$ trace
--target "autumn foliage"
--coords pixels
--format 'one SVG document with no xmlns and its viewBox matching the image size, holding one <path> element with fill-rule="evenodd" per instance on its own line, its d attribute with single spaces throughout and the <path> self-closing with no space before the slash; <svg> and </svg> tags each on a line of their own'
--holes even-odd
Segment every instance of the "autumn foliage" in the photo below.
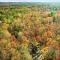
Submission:
<svg viewBox="0 0 60 60">
<path fill-rule="evenodd" d="M 10 8 L 8 7 L 7 9 L 6 7 L 4 8 L 0 7 L 0 60 L 60 60 L 60 19 L 58 13 L 57 15 L 57 11 L 55 11 L 55 12 L 47 9 L 47 12 L 45 11 L 38 10 L 40 9 L 36 6 L 37 7 L 31 6 L 30 8 L 26 6 L 25 7 L 23 6 L 19 8 L 12 8 L 14 7 Z"/>
</svg>

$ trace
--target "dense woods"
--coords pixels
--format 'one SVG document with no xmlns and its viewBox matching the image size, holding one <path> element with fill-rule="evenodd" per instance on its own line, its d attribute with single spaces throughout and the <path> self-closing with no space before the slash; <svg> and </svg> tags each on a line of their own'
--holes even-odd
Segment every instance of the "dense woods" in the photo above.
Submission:
<svg viewBox="0 0 60 60">
<path fill-rule="evenodd" d="M 49 4 L 49 5 L 47 4 L 43 4 L 45 5 L 41 4 L 40 5 L 38 4 L 39 5 L 35 4 L 34 6 L 32 2 L 29 6 L 28 2 L 26 5 L 20 4 L 22 5 L 11 6 L 13 5 L 8 6 L 10 5 L 6 6 L 0 6 L 0 60 L 60 60 L 60 10 L 58 6 L 54 7 L 56 5 L 51 4 L 53 5 Z"/>
</svg>

